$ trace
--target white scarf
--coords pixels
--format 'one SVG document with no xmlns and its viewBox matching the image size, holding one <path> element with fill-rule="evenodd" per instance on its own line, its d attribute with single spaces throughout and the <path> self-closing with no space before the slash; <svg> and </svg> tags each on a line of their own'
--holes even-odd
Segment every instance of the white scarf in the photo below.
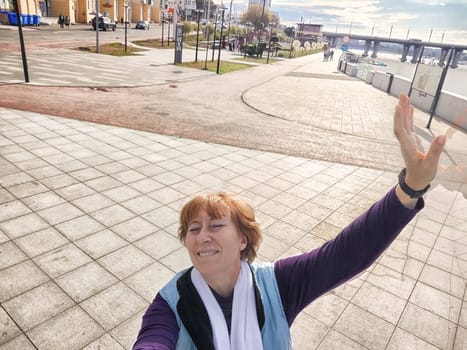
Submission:
<svg viewBox="0 0 467 350">
<path fill-rule="evenodd" d="M 260 329 L 258 324 L 252 274 L 247 262 L 241 261 L 241 269 L 234 288 L 231 327 L 231 336 L 229 337 L 227 325 L 221 308 L 209 287 L 197 269 L 193 268 L 191 272 L 191 279 L 203 302 L 208 312 L 209 317 L 213 334 L 213 341 L 216 350 L 256 350 L 263 349 Z"/>
</svg>

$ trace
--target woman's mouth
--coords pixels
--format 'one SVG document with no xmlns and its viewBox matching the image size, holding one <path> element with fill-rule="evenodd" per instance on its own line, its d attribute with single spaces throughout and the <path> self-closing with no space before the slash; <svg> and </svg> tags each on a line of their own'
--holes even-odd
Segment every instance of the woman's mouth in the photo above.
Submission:
<svg viewBox="0 0 467 350">
<path fill-rule="evenodd" d="M 206 257 L 215 255 L 219 253 L 219 251 L 217 250 L 209 250 L 211 251 L 206 251 L 198 252 L 197 255 L 201 257 Z"/>
</svg>

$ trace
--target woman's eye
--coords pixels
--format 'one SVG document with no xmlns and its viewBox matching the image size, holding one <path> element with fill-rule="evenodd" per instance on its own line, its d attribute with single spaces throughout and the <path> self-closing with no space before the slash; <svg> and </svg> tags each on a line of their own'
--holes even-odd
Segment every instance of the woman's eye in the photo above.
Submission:
<svg viewBox="0 0 467 350">
<path fill-rule="evenodd" d="M 219 224 L 213 224 L 210 226 L 214 229 L 218 229 L 226 225 L 222 224 L 218 223 Z"/>
<path fill-rule="evenodd" d="M 188 232 L 193 233 L 199 232 L 200 230 L 200 228 L 198 227 L 192 227 L 194 228 L 190 228 L 189 227 Z"/>
</svg>

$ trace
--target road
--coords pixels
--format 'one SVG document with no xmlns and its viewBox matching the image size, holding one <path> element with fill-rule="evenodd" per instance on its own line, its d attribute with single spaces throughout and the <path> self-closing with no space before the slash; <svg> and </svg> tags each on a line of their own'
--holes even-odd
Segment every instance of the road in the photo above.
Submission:
<svg viewBox="0 0 467 350">
<path fill-rule="evenodd" d="M 79 45 L 95 45 L 96 41 L 96 32 L 92 30 L 91 25 L 76 24 L 64 29 L 54 25 L 50 26 L 32 27 L 23 27 L 23 37 L 28 50 L 32 50 L 48 48 L 70 48 Z M 18 30 L 13 26 L 0 25 L 0 52 L 20 51 Z M 139 40 L 151 38 L 160 38 L 161 34 L 161 26 L 157 24 L 152 24 L 149 30 L 138 30 L 134 29 L 134 24 L 130 24 L 127 30 L 127 38 L 129 41 L 134 40 Z M 121 42 L 125 40 L 125 30 L 123 25 L 119 24 L 116 31 L 99 32 L 99 43 L 106 43 L 118 41 Z M 167 28 L 165 28 L 164 35 L 166 39 Z"/>
</svg>

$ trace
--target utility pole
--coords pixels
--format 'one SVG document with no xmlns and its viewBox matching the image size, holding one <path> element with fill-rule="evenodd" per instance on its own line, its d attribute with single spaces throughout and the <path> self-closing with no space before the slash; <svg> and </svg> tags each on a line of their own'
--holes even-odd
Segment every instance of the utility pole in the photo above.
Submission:
<svg viewBox="0 0 467 350">
<path fill-rule="evenodd" d="M 228 41 L 230 44 L 230 31 L 231 27 L 232 13 L 232 6 L 233 0 L 230 1 L 229 18 L 228 31 L 227 38 L 228 36 Z"/>
<path fill-rule="evenodd" d="M 197 27 L 196 44 L 195 59 L 195 63 L 197 63 L 198 59 L 198 54 L 199 36 L 199 28 L 200 20 L 201 16 L 204 11 L 200 9 L 198 9 L 196 10 L 197 16 Z"/>
<path fill-rule="evenodd" d="M 22 28 L 22 24 L 21 22 L 22 18 L 19 12 L 18 0 L 14 0 L 14 7 L 16 15 L 18 28 L 19 37 L 21 50 L 22 59 L 24 76 L 25 82 L 28 83 L 29 81 L 28 67 L 27 62 L 26 53 L 23 34 Z"/>
<path fill-rule="evenodd" d="M 222 44 L 222 38 L 223 32 L 224 18 L 225 8 L 221 8 L 222 15 L 221 24 L 220 36 L 219 43 L 219 47 L 217 64 L 217 68 L 216 73 L 219 74 L 220 67 L 220 63 Z"/>
<path fill-rule="evenodd" d="M 96 12 L 95 18 L 96 32 L 96 53 L 99 53 L 99 26 L 100 22 L 99 11 L 99 0 L 96 0 L 95 3 L 96 8 L 95 12 Z"/>
<path fill-rule="evenodd" d="M 125 26 L 125 52 L 127 52 L 128 34 L 128 3 L 124 3 L 123 8 L 124 6 L 124 10 Z"/>
</svg>

